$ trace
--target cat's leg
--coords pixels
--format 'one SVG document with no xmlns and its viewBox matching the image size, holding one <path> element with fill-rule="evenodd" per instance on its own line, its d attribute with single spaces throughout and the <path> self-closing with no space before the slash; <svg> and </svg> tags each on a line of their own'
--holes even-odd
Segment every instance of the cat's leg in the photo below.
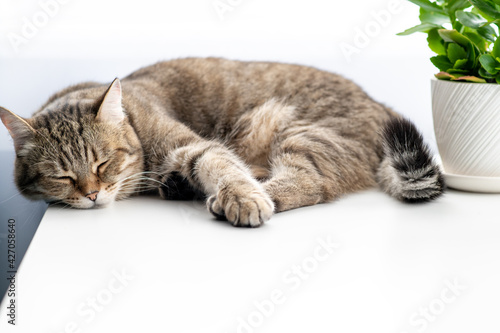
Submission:
<svg viewBox="0 0 500 333">
<path fill-rule="evenodd" d="M 334 130 L 317 126 L 303 126 L 301 127 L 291 127 L 278 135 L 273 145 L 271 156 L 271 174 L 269 179 L 263 183 L 265 190 L 269 193 L 275 204 L 275 212 L 331 201 L 346 193 L 355 191 L 375 185 L 374 174 L 375 167 L 379 160 L 375 153 L 375 149 L 363 145 L 335 134 Z"/>
<path fill-rule="evenodd" d="M 213 141 L 208 141 L 200 139 L 182 147 L 175 149 L 168 158 L 164 174 L 177 173 L 187 180 L 194 187 L 199 189 L 209 196 L 207 203 L 208 210 L 217 217 L 226 219 L 236 226 L 258 227 L 272 216 L 274 209 L 273 202 L 260 183 L 252 177 L 249 169 L 233 152 L 221 144 Z"/>
</svg>

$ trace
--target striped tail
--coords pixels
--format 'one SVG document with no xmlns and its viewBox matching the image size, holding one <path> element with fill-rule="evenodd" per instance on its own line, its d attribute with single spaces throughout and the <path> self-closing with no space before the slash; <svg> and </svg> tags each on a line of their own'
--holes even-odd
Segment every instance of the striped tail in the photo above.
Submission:
<svg viewBox="0 0 500 333">
<path fill-rule="evenodd" d="M 411 203 L 418 202 L 426 202 L 437 198 L 442 195 L 445 189 L 444 179 L 441 171 L 439 167 L 433 160 L 428 147 L 424 142 L 422 136 L 416 128 L 415 125 L 408 120 L 401 118 L 394 118 L 386 124 L 382 133 L 384 156 L 377 174 L 377 181 L 383 190 L 390 195 L 402 201 Z"/>
</svg>

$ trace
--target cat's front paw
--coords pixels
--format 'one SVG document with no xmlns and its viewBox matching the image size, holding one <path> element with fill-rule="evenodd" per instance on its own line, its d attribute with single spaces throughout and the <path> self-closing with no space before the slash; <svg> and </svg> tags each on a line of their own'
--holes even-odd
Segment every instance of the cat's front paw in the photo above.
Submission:
<svg viewBox="0 0 500 333">
<path fill-rule="evenodd" d="M 221 189 L 216 196 L 215 194 L 208 198 L 207 203 L 207 207 L 210 212 L 219 219 L 226 219 L 235 226 L 244 227 L 259 227 L 266 221 L 270 219 L 274 211 L 274 204 L 268 195 L 263 191 L 257 190 L 253 190 L 246 192 L 241 189 Z"/>
</svg>

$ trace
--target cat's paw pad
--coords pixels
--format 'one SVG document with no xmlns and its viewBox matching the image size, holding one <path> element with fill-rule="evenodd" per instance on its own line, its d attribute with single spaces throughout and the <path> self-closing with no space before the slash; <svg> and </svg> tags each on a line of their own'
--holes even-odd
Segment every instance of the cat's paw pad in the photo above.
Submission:
<svg viewBox="0 0 500 333">
<path fill-rule="evenodd" d="M 208 198 L 207 203 L 208 210 L 218 219 L 226 219 L 235 226 L 246 227 L 258 227 L 271 218 L 274 211 L 274 204 L 267 194 L 260 192 L 254 191 L 249 194 L 243 195 L 237 195 L 229 193 L 223 195 L 220 191 L 217 196 L 214 195 Z"/>
</svg>

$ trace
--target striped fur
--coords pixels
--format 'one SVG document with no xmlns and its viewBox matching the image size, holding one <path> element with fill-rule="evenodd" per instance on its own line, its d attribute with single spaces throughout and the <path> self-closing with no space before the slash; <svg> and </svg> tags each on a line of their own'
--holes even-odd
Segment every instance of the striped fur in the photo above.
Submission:
<svg viewBox="0 0 500 333">
<path fill-rule="evenodd" d="M 206 198 L 208 210 L 219 218 L 227 219 L 236 226 L 256 227 L 268 220 L 273 213 L 334 200 L 344 194 L 372 187 L 379 182 L 384 190 L 398 199 L 413 202 L 433 199 L 442 193 L 444 186 L 439 170 L 432 162 L 420 135 L 409 122 L 403 120 L 393 111 L 374 101 L 352 82 L 338 75 L 303 66 L 261 62 L 241 62 L 212 58 L 200 59 L 192 58 L 163 62 L 138 70 L 120 81 L 116 80 L 110 85 L 89 82 L 69 87 L 56 94 L 29 119 L 22 119 L 6 109 L 0 108 L 0 116 L 13 138 L 17 154 L 16 167 L 16 182 L 26 195 L 64 203 L 81 208 L 99 207 L 141 192 L 156 191 L 166 199 Z"/>
<path fill-rule="evenodd" d="M 403 201 L 411 203 L 416 202 L 424 202 L 432 200 L 438 197 L 443 193 L 445 186 L 443 177 L 439 167 L 433 160 L 428 148 L 425 144 L 421 135 L 411 122 L 402 118 L 396 118 L 387 123 L 383 132 L 383 137 L 384 157 L 378 172 L 378 181 L 383 190 L 392 196 Z"/>
</svg>

